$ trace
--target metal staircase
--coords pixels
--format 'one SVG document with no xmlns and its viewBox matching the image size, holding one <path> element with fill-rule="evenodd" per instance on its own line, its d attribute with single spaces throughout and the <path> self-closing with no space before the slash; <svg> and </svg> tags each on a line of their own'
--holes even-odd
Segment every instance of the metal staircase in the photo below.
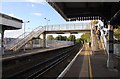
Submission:
<svg viewBox="0 0 120 79">
<path fill-rule="evenodd" d="M 22 34 L 21 35 L 14 39 L 13 39 L 6 44 L 5 49 L 8 50 L 11 48 L 18 42 L 24 38 L 24 36 L 26 36 L 31 32 L 27 33 L 29 32 L 26 32 Z"/>
<path fill-rule="evenodd" d="M 35 38 L 42 34 L 45 30 L 45 28 L 41 26 L 38 27 L 28 34 L 24 33 L 26 34 L 23 34 L 20 36 L 14 41 L 10 44 L 9 49 L 10 50 L 17 51 L 18 50 L 31 40 L 33 38 Z M 21 37 L 22 37 L 22 38 L 21 39 Z"/>
</svg>

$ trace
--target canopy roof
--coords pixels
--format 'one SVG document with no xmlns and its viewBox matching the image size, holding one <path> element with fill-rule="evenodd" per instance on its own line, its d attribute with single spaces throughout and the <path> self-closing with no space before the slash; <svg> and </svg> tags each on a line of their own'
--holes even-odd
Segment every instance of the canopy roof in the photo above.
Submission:
<svg viewBox="0 0 120 79">
<path fill-rule="evenodd" d="M 54 8 L 55 8 L 58 13 L 60 13 L 63 18 L 67 21 L 83 20 L 96 20 L 98 19 L 106 21 L 106 22 L 111 20 L 111 23 L 114 24 L 120 24 L 120 22 L 117 23 L 115 23 L 117 19 L 118 22 L 118 20 L 120 21 L 120 10 L 119 12 L 120 8 L 120 2 L 47 2 Z M 116 20 L 114 21 L 112 23 L 112 20 Z M 115 16 L 116 14 L 117 16 L 117 17 Z"/>
<path fill-rule="evenodd" d="M 0 16 L 1 22 L 0 20 L 0 25 L 2 28 L 2 29 L 6 30 L 10 30 L 21 29 L 22 27 L 23 20 L 22 22 L 22 20 L 8 15 L 1 13 L 0 12 Z"/>
</svg>

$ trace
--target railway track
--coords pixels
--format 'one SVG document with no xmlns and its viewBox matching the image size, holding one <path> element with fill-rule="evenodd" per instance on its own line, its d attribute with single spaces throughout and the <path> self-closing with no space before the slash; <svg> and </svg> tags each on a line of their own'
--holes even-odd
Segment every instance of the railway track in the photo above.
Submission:
<svg viewBox="0 0 120 79">
<path fill-rule="evenodd" d="M 70 56 L 71 52 L 72 51 L 77 47 L 75 46 L 71 47 L 70 48 L 65 50 L 66 51 L 63 51 L 59 54 L 53 57 L 52 57 L 45 61 L 39 63 L 31 67 L 29 67 L 16 73 L 15 73 L 8 77 L 8 79 L 35 79 L 39 77 L 43 74 L 45 73 L 54 67 L 58 64 L 65 60 L 66 58 Z"/>
</svg>

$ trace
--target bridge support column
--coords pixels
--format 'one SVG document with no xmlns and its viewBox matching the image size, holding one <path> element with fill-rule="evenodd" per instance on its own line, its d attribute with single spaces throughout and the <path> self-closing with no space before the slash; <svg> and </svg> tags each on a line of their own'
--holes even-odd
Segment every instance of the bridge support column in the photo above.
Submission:
<svg viewBox="0 0 120 79">
<path fill-rule="evenodd" d="M 5 31 L 1 25 L 0 27 L 1 38 L 1 42 L 0 53 L 1 51 L 0 55 L 4 54 L 4 31 Z"/>
<path fill-rule="evenodd" d="M 114 52 L 113 41 L 114 43 L 113 34 L 113 27 L 112 24 L 111 26 L 109 22 L 108 27 L 108 54 L 107 67 L 110 69 L 114 69 L 115 62 L 114 59 Z"/>
<path fill-rule="evenodd" d="M 39 46 L 42 47 L 42 40 L 39 35 Z"/>
<path fill-rule="evenodd" d="M 30 40 L 30 49 L 33 49 L 33 40 Z"/>
<path fill-rule="evenodd" d="M 46 33 L 44 31 L 43 36 L 43 44 L 42 42 L 43 46 L 42 44 L 43 48 L 46 48 Z"/>
</svg>

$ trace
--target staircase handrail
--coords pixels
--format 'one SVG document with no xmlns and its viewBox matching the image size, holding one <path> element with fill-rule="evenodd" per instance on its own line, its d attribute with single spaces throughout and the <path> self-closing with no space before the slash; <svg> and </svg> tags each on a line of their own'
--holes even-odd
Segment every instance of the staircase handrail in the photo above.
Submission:
<svg viewBox="0 0 120 79">
<path fill-rule="evenodd" d="M 23 44 L 20 43 L 24 43 L 25 44 L 27 41 L 29 41 L 30 39 L 32 39 L 33 36 L 36 35 L 36 32 L 35 31 L 37 31 L 38 33 L 39 29 L 43 28 L 43 26 L 40 26 L 34 29 L 32 32 L 29 33 L 26 37 L 17 42 L 17 44 L 13 47 L 11 49 L 16 48 L 20 45 L 20 46 L 23 45 Z M 27 40 L 27 39 L 29 39 Z M 21 44 L 21 45 L 20 44 Z"/>
<path fill-rule="evenodd" d="M 26 36 L 31 32 L 26 32 L 20 35 L 16 38 L 14 39 L 16 40 L 13 40 L 7 44 L 6 49 L 9 49 L 10 48 L 19 41 L 22 39 L 20 38 L 24 38 L 24 34 Z"/>
</svg>

